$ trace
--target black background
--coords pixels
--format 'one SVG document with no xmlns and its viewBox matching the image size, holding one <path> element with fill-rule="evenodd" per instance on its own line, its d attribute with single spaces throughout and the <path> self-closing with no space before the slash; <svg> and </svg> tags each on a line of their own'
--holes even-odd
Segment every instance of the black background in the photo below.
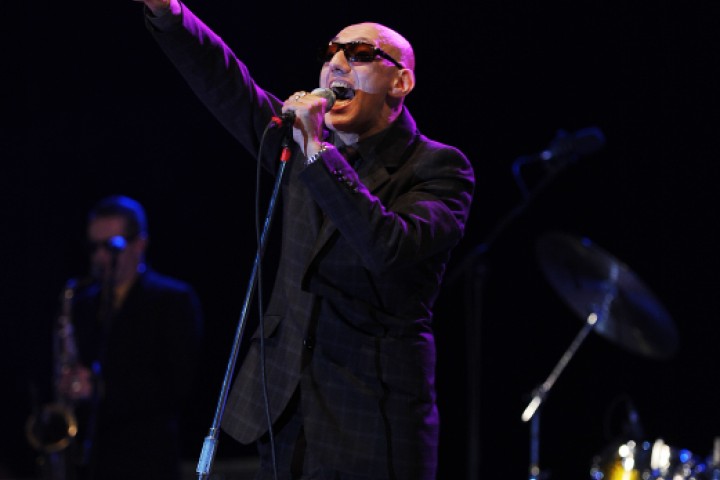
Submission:
<svg viewBox="0 0 720 480">
<path fill-rule="evenodd" d="M 560 129 L 571 132 L 594 124 L 606 134 L 607 147 L 568 165 L 501 233 L 487 257 L 483 301 L 468 302 L 463 275 L 445 285 L 435 313 L 440 355 L 437 376 L 443 425 L 439 478 L 527 478 L 530 428 L 519 419 L 532 389 L 546 378 L 583 324 L 544 279 L 535 254 L 536 240 L 545 232 L 558 230 L 587 237 L 625 263 L 646 283 L 676 322 L 680 349 L 669 361 L 639 356 L 596 334 L 590 334 L 559 379 L 541 409 L 540 461 L 553 479 L 587 478 L 592 458 L 621 433 L 623 398 L 632 398 L 648 440 L 662 438 L 672 446 L 708 456 L 720 427 L 717 414 L 718 266 L 719 96 L 720 5 L 710 0 L 691 2 L 524 1 L 446 2 L 421 6 L 414 1 L 355 3 L 193 2 L 189 5 L 244 59 L 260 84 L 282 97 L 317 85 L 319 66 L 313 62 L 316 47 L 348 23 L 369 20 L 384 23 L 403 33 L 416 46 L 418 86 L 406 103 L 424 134 L 463 149 L 475 166 L 478 186 L 465 239 L 454 255 L 451 272 L 468 265 L 474 251 L 523 199 L 510 173 L 514 159 L 544 149 Z M 209 428 L 254 256 L 255 166 L 251 159 L 201 106 L 145 31 L 140 5 L 134 2 L 54 2 L 39 0 L 4 7 L 0 198 L 2 207 L 0 316 L 2 367 L 1 463 L 16 477 L 31 476 L 33 455 L 25 443 L 22 427 L 35 401 L 44 401 L 48 391 L 49 334 L 64 281 L 87 270 L 83 244 L 86 210 L 102 196 L 123 192 L 146 205 L 152 233 L 148 259 L 157 269 L 195 285 L 206 314 L 207 342 L 204 370 L 186 437 L 186 457 L 193 461 Z M 478 447 L 469 448 L 468 342 L 482 360 L 472 378 L 480 387 Z M 253 451 L 222 438 L 218 455 L 226 459 L 251 455 Z M 468 319 L 482 332 L 466 343 Z M 271 243 L 266 264 L 270 273 L 276 249 Z M 465 467 L 470 456 L 479 462 L 479 473 Z M 263 178 L 265 199 L 272 183 Z"/>
</svg>

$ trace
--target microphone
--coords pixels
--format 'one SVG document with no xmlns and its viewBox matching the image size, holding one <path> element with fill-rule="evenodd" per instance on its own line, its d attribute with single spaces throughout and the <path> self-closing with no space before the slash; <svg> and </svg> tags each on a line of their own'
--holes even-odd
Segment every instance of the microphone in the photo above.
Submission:
<svg viewBox="0 0 720 480">
<path fill-rule="evenodd" d="M 121 252 L 126 248 L 127 244 L 126 239 L 122 236 L 114 236 L 110 238 L 105 242 L 105 248 L 112 253 L 117 253 Z"/>
<path fill-rule="evenodd" d="M 574 159 L 580 156 L 594 153 L 601 149 L 605 144 L 605 137 L 601 130 L 597 127 L 589 127 L 576 131 L 572 135 L 560 129 L 555 138 L 547 148 L 536 155 L 536 159 L 545 162 L 551 162 L 555 160 Z"/>
<path fill-rule="evenodd" d="M 94 252 L 98 248 L 102 248 L 110 254 L 111 262 L 110 268 L 113 272 L 120 253 L 126 249 L 127 245 L 127 240 L 122 236 L 117 235 L 109 238 L 101 242 L 90 244 Z M 90 280 L 101 280 L 105 279 L 107 266 L 103 264 L 92 263 L 91 267 Z"/>
<path fill-rule="evenodd" d="M 292 126 L 295 120 L 295 112 L 291 110 L 277 116 L 272 116 L 269 128 L 279 128 L 285 126 Z M 326 88 L 317 88 L 309 93 L 325 98 L 327 102 L 326 106 L 326 110 L 330 110 L 336 101 L 336 95 L 333 90 Z"/>
<path fill-rule="evenodd" d="M 574 133 L 570 134 L 564 130 L 559 130 L 553 140 L 547 148 L 538 153 L 521 156 L 515 159 L 512 165 L 513 176 L 523 195 L 527 198 L 530 194 L 522 173 L 523 167 L 541 164 L 541 170 L 550 171 L 556 173 L 564 167 L 577 160 L 580 156 L 594 153 L 602 148 L 605 144 L 605 136 L 599 128 L 594 126 L 578 130 Z"/>
</svg>

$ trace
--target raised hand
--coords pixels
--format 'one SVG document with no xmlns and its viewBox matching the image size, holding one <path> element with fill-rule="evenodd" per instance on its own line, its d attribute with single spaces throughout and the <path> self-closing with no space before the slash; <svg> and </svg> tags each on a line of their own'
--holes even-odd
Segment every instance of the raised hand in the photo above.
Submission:
<svg viewBox="0 0 720 480">
<path fill-rule="evenodd" d="M 158 16 L 162 15 L 171 11 L 175 13 L 179 11 L 180 7 L 177 0 L 134 0 L 132 1 L 140 2 L 144 3 L 147 7 L 154 15 Z"/>
</svg>

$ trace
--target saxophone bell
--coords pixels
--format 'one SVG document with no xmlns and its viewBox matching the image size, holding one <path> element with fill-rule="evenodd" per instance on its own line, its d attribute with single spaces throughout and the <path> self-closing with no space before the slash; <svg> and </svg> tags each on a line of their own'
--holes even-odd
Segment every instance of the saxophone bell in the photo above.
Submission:
<svg viewBox="0 0 720 480">
<path fill-rule="evenodd" d="M 52 403 L 41 406 L 40 411 L 31 416 L 26 423 L 25 430 L 26 436 L 31 446 L 37 450 L 47 454 L 60 452 L 66 449 L 77 435 L 78 429 L 77 420 L 72 409 L 68 406 L 57 403 Z"/>
</svg>

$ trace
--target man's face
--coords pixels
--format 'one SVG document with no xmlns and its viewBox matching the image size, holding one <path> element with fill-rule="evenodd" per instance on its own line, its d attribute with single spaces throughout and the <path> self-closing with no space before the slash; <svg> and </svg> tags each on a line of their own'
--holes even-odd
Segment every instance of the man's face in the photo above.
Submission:
<svg viewBox="0 0 720 480">
<path fill-rule="evenodd" d="M 354 92 L 350 99 L 339 98 L 331 110 L 325 117 L 326 124 L 332 129 L 343 132 L 359 134 L 361 138 L 379 132 L 390 124 L 391 109 L 387 102 L 389 92 L 398 76 L 399 69 L 388 60 L 378 57 L 370 62 L 350 62 L 341 49 L 328 61 L 324 63 L 320 76 L 320 86 L 325 88 L 342 87 Z M 378 30 L 371 24 L 351 25 L 343 30 L 332 40 L 338 43 L 363 42 L 373 44 L 396 59 L 400 56 L 395 46 L 382 43 Z"/>
<path fill-rule="evenodd" d="M 90 247 L 90 258 L 92 275 L 99 279 L 107 280 L 110 274 L 113 256 L 117 257 L 115 276 L 115 285 L 122 285 L 133 280 L 138 270 L 138 266 L 142 261 L 147 239 L 140 237 L 132 239 L 126 238 L 126 219 L 120 216 L 96 217 L 88 224 L 87 237 Z M 116 236 L 120 236 L 126 239 L 126 245 L 123 250 L 115 253 L 111 252 L 106 246 L 108 240 Z"/>
</svg>

